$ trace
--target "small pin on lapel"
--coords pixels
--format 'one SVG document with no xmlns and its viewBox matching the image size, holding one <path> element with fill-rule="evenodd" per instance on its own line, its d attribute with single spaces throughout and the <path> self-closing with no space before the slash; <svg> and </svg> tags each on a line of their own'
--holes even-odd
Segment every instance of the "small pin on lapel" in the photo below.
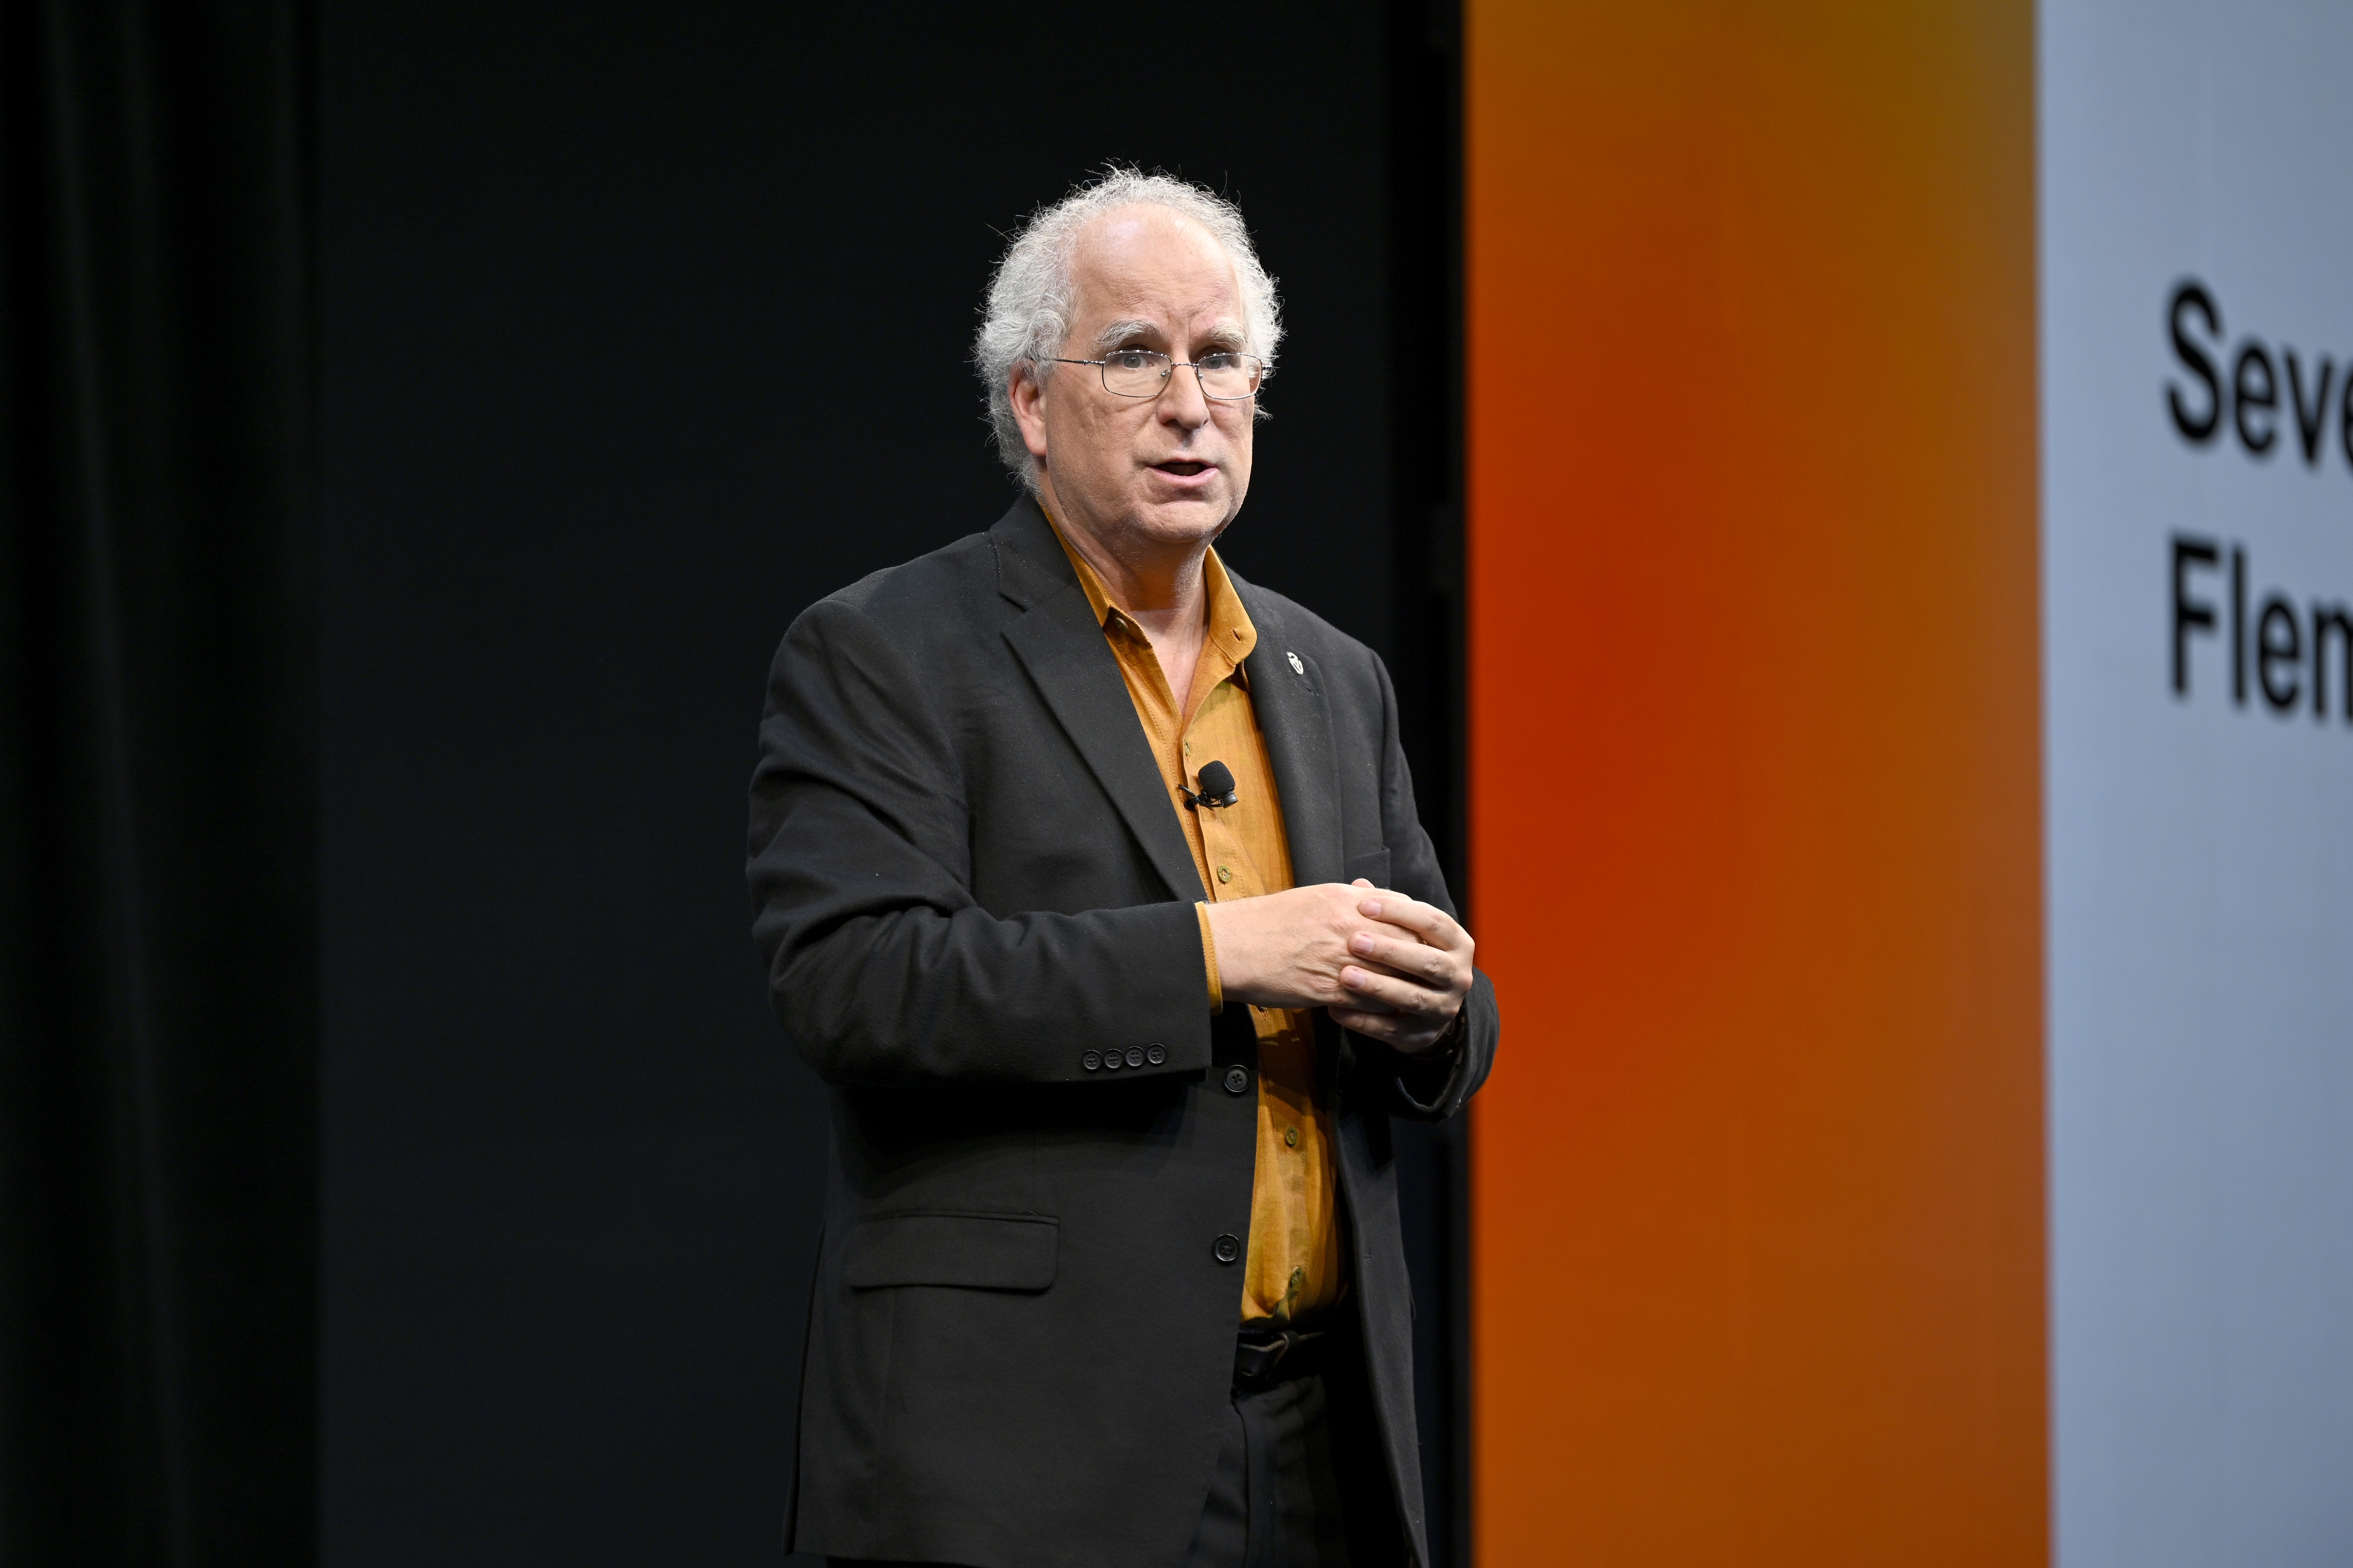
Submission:
<svg viewBox="0 0 2353 1568">
<path fill-rule="evenodd" d="M 1286 658 L 1295 674 L 1304 677 L 1304 666 L 1299 656 L 1294 652 L 1286 650 Z"/>
</svg>

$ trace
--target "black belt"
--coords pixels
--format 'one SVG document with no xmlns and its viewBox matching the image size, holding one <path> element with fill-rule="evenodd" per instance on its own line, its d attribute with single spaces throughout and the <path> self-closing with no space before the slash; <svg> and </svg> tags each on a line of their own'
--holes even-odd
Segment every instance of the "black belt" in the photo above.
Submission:
<svg viewBox="0 0 2353 1568">
<path fill-rule="evenodd" d="M 1331 1331 L 1281 1329 L 1261 1323 L 1243 1327 L 1238 1334 L 1233 1384 L 1237 1390 L 1261 1390 L 1282 1381 L 1321 1372 L 1334 1347 L 1335 1336 Z"/>
</svg>

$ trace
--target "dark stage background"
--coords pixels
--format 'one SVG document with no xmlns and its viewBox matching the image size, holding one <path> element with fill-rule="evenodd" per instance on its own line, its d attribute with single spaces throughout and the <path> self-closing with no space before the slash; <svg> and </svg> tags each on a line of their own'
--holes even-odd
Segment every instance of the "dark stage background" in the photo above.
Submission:
<svg viewBox="0 0 2353 1568">
<path fill-rule="evenodd" d="M 0 1563 L 13 1568 L 306 1563 L 316 1554 L 316 816 L 310 14 L 294 0 L 196 5 L 153 0 L 20 0 L 0 7 Z"/>
<path fill-rule="evenodd" d="M 1238 196 L 1288 298 L 1291 331 L 1231 559 L 1382 650 L 1400 677 L 1429 820 L 1454 851 L 1453 22 L 1418 6 L 1272 4 L 1208 18 L 1082 5 L 850 7 L 607 3 L 369 5 L 323 0 L 319 36 L 322 726 L 322 1510 L 331 1564 L 767 1563 L 775 1557 L 825 1128 L 822 1094 L 766 1015 L 741 872 L 746 784 L 766 661 L 793 615 L 828 591 L 993 521 L 1012 494 L 989 449 L 965 347 L 1001 230 L 1107 156 L 1166 167 Z M 1442 1553 L 1457 1532 L 1458 1131 L 1407 1142 L 1433 1511 Z"/>
</svg>

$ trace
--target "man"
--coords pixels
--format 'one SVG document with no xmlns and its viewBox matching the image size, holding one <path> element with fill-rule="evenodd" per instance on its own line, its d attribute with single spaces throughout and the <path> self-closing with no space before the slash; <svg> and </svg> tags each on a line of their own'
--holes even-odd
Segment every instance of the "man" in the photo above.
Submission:
<svg viewBox="0 0 2353 1568">
<path fill-rule="evenodd" d="M 1232 575 L 1211 549 L 1247 495 L 1258 387 L 1280 338 L 1274 295 L 1235 208 L 1198 186 L 1118 171 L 1033 216 L 999 265 L 976 347 L 1002 453 L 1029 492 L 992 528 L 828 597 L 796 621 L 775 660 L 753 795 L 749 877 L 777 1016 L 832 1092 L 831 1173 L 804 1364 L 787 1546 L 848 1559 L 1027 1568 L 1030 1565 L 1427 1563 L 1388 1118 L 1451 1116 L 1486 1076 L 1498 1017 L 1415 814 L 1388 675 L 1374 654 L 1290 601 Z"/>
</svg>

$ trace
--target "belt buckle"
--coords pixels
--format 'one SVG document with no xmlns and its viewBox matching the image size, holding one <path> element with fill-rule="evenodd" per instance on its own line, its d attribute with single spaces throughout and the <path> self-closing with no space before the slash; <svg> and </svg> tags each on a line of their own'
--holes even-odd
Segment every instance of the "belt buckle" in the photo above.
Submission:
<svg viewBox="0 0 2353 1568">
<path fill-rule="evenodd" d="M 1270 1377 L 1286 1357 L 1295 1342 L 1291 1331 L 1277 1330 L 1272 1344 L 1238 1344 L 1237 1370 L 1242 1381 L 1254 1384 Z"/>
</svg>

